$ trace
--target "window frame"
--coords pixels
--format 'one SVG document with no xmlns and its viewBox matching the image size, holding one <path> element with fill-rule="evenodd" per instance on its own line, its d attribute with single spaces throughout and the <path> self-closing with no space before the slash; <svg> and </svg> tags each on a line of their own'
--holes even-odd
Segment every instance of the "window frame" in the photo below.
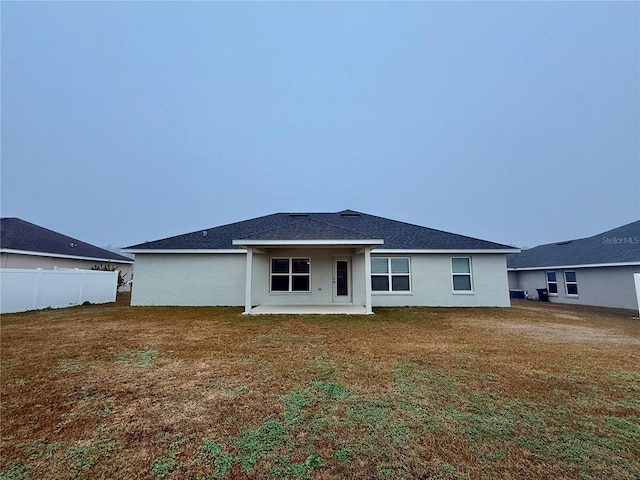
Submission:
<svg viewBox="0 0 640 480">
<path fill-rule="evenodd" d="M 567 270 L 569 271 L 564 271 L 564 272 L 565 292 L 566 296 L 571 297 L 578 297 L 579 295 L 577 276 L 575 270 Z M 567 273 L 572 273 L 575 279 L 576 280 L 570 281 L 567 278 Z M 575 286 L 575 293 L 569 293 L 569 285 L 571 285 Z"/>
<path fill-rule="evenodd" d="M 466 256 L 462 257 L 450 257 L 451 281 L 451 285 L 453 294 L 462 294 L 462 295 L 475 293 L 474 288 L 473 276 L 472 257 L 470 256 Z M 457 290 L 455 287 L 455 278 L 460 276 L 465 276 L 469 277 L 470 290 Z M 454 272 L 454 268 L 453 264 L 455 259 L 467 259 L 468 261 L 469 273 L 461 272 Z"/>
<path fill-rule="evenodd" d="M 547 290 L 549 296 L 558 296 L 558 289 L 557 272 L 555 271 L 547 271 L 546 270 L 545 275 Z M 553 281 L 549 280 L 549 274 L 553 274 L 555 278 Z M 550 286 L 551 284 L 555 284 L 555 292 L 552 292 Z"/>
<path fill-rule="evenodd" d="M 269 293 L 278 294 L 306 294 L 311 293 L 311 261 L 310 257 L 271 257 L 269 263 Z M 273 290 L 273 280 L 274 276 L 287 278 L 288 286 L 288 290 Z M 293 290 L 295 276 L 296 277 L 308 277 L 308 290 Z M 274 260 L 288 260 L 288 272 L 273 272 Z M 299 260 L 306 261 L 308 266 L 308 272 L 294 272 L 293 264 L 295 260 Z"/>
<path fill-rule="evenodd" d="M 370 282 L 372 295 L 405 295 L 412 294 L 412 288 L 413 284 L 412 281 L 411 256 L 371 256 L 371 263 L 372 263 L 374 259 L 386 259 L 387 263 L 387 273 L 377 273 L 373 272 L 373 266 L 371 265 L 371 270 L 369 282 Z M 393 259 L 407 259 L 408 272 L 404 273 L 392 273 L 391 260 Z M 408 290 L 393 290 L 393 277 L 407 277 L 408 281 Z M 388 289 L 384 290 L 378 290 L 374 289 L 373 282 L 373 277 L 386 277 L 387 281 Z"/>
</svg>

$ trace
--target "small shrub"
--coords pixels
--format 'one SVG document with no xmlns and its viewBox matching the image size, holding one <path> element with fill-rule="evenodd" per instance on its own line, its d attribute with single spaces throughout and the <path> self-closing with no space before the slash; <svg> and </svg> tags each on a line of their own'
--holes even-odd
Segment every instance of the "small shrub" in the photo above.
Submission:
<svg viewBox="0 0 640 480">
<path fill-rule="evenodd" d="M 123 274 L 116 266 L 109 263 L 101 265 L 94 265 L 90 270 L 99 271 L 105 271 L 109 272 L 116 271 L 118 272 L 117 288 L 119 289 L 126 284 L 126 278 L 127 274 Z"/>
</svg>

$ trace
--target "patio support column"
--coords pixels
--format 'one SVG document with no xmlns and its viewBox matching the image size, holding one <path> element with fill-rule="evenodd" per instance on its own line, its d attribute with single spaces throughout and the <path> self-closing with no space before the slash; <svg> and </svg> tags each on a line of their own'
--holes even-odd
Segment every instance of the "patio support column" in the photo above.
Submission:
<svg viewBox="0 0 640 480">
<path fill-rule="evenodd" d="M 252 277 L 253 265 L 252 267 L 253 259 L 253 247 L 247 247 L 246 262 L 246 274 L 245 297 L 245 309 L 244 314 L 250 314 L 252 306 Z"/>
<path fill-rule="evenodd" d="M 365 266 L 364 264 L 365 280 L 365 309 L 367 314 L 373 314 L 372 307 L 372 301 L 371 278 L 371 255 L 370 257 L 371 247 L 364 247 L 364 258 Z"/>
</svg>

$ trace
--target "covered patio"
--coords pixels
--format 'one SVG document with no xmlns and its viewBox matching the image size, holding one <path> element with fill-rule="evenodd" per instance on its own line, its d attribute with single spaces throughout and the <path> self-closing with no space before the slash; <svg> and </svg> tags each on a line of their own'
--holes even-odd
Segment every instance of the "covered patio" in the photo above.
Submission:
<svg viewBox="0 0 640 480">
<path fill-rule="evenodd" d="M 233 240 L 233 245 L 246 248 L 245 297 L 245 314 L 373 314 L 371 297 L 370 272 L 371 249 L 381 246 L 385 241 L 365 234 L 304 218 L 303 221 L 276 229 Z"/>
</svg>

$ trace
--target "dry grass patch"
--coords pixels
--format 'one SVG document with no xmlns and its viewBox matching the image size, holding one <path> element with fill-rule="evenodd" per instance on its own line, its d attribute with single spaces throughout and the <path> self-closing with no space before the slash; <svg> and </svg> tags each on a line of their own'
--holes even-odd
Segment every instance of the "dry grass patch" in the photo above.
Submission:
<svg viewBox="0 0 640 480">
<path fill-rule="evenodd" d="M 121 302 L 108 307 L 90 306 L 3 316 L 1 323 L 2 439 L 0 479 L 37 478 L 279 478 L 283 479 L 396 478 L 473 479 L 508 478 L 640 478 L 640 322 L 629 312 L 520 302 L 510 309 L 439 309 L 417 308 L 377 309 L 374 317 L 344 316 L 242 316 L 237 308 L 131 308 Z"/>
</svg>

